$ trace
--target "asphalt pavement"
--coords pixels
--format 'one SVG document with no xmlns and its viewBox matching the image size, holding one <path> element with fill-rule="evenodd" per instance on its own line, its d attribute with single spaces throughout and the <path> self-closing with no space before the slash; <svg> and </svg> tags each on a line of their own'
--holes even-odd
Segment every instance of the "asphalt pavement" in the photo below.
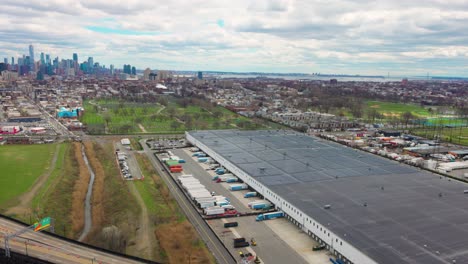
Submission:
<svg viewBox="0 0 468 264">
<path fill-rule="evenodd" d="M 110 263 L 117 264 L 123 264 L 146 263 L 119 256 L 93 249 L 74 243 L 51 236 L 45 233 L 29 231 L 20 236 L 10 239 L 10 247 L 12 251 L 34 257 L 38 259 L 46 260 L 53 263 L 75 264 L 76 263 L 99 263 L 106 264 Z M 4 218 L 0 218 L 0 247 L 4 247 L 4 241 L 5 235 L 14 233 L 24 228 L 24 226 Z"/>
<path fill-rule="evenodd" d="M 308 262 L 303 258 L 285 242 L 279 237 L 263 222 L 255 222 L 255 216 L 246 216 L 244 217 L 228 218 L 223 221 L 223 219 L 212 220 L 208 220 L 209 225 L 213 227 L 232 254 L 237 254 L 238 251 L 246 252 L 246 249 L 234 249 L 232 239 L 236 237 L 244 237 L 248 240 L 253 237 L 257 242 L 257 246 L 251 248 L 264 262 L 269 264 L 292 263 L 304 264 Z M 176 155 L 187 161 L 183 166 L 185 174 L 191 174 L 196 178 L 210 191 L 214 191 L 218 194 L 229 198 L 232 205 L 240 212 L 253 212 L 250 208 L 236 197 L 223 184 L 212 181 L 208 172 L 183 149 L 171 150 Z M 240 226 L 227 229 L 223 227 L 223 222 L 237 221 Z M 257 197 L 251 200 L 261 199 Z"/>
<path fill-rule="evenodd" d="M 213 232 L 205 221 L 199 214 L 181 190 L 176 184 L 168 173 L 162 170 L 161 164 L 153 154 L 153 152 L 146 144 L 144 139 L 140 140 L 145 152 L 159 175 L 160 175 L 167 185 L 173 196 L 176 200 L 189 220 L 200 235 L 202 239 L 206 244 L 208 248 L 214 256 L 218 263 L 223 264 L 231 264 L 236 263 L 236 261 Z"/>
</svg>

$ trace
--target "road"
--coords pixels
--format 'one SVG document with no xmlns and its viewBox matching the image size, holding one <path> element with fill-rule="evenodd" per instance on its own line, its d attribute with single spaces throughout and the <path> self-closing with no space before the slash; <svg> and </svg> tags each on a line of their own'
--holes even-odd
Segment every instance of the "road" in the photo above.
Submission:
<svg viewBox="0 0 468 264">
<path fill-rule="evenodd" d="M 144 149 L 144 151 L 153 165 L 157 172 L 165 182 L 176 200 L 189 220 L 198 232 L 203 240 L 207 245 L 208 248 L 214 256 L 218 263 L 223 264 L 232 264 L 236 262 L 231 255 L 222 244 L 204 220 L 199 214 L 186 197 L 167 173 L 162 171 L 161 165 L 154 155 L 152 150 L 148 148 L 144 140 L 139 140 Z"/>
<path fill-rule="evenodd" d="M 83 263 L 100 263 L 105 264 L 109 263 L 116 264 L 149 263 L 147 262 L 139 261 L 119 256 L 96 250 L 74 243 L 51 236 L 45 233 L 37 233 L 32 231 L 28 231 L 19 237 L 10 240 L 10 247 L 12 251 L 27 255 L 54 263 L 64 263 L 68 264 Z M 24 228 L 24 226 L 4 218 L 0 218 L 0 247 L 4 247 L 4 240 L 5 234 L 9 234 L 14 233 Z"/>
</svg>

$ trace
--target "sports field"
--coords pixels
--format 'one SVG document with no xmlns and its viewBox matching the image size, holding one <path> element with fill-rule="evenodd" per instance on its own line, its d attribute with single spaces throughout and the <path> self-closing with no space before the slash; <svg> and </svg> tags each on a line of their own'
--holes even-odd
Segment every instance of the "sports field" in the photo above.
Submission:
<svg viewBox="0 0 468 264">
<path fill-rule="evenodd" d="M 31 188 L 36 179 L 47 170 L 52 160 L 56 144 L 44 144 L 40 145 L 8 145 L 0 146 L 0 166 L 1 170 L 0 183 L 0 209 L 9 200 L 14 199 Z"/>
<path fill-rule="evenodd" d="M 411 133 L 416 135 L 431 139 L 439 139 L 446 142 L 468 146 L 468 127 L 449 127 L 441 126 L 437 127 L 433 127 L 417 128 L 411 129 Z"/>
<path fill-rule="evenodd" d="M 415 116 L 421 118 L 429 117 L 431 114 L 429 110 L 419 105 L 413 104 L 396 103 L 377 101 L 366 101 L 367 110 L 372 109 L 376 110 L 385 117 L 400 117 L 403 113 L 407 112 L 411 112 Z"/>
</svg>

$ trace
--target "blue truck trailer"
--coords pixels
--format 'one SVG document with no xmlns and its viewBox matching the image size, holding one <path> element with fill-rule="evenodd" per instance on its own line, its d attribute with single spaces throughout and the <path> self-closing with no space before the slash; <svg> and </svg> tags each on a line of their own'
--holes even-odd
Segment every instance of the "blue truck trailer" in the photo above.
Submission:
<svg viewBox="0 0 468 264">
<path fill-rule="evenodd" d="M 256 220 L 257 221 L 270 220 L 272 219 L 284 217 L 284 213 L 279 211 L 280 212 L 276 212 L 261 214 L 257 215 Z"/>
<path fill-rule="evenodd" d="M 257 196 L 257 192 L 248 192 L 244 194 L 244 198 L 248 198 L 255 197 Z"/>
</svg>

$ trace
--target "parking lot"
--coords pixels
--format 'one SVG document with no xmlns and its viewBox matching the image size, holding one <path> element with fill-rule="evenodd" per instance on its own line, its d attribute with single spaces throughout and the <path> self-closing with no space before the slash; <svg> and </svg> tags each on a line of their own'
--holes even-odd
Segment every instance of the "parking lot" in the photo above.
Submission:
<svg viewBox="0 0 468 264">
<path fill-rule="evenodd" d="M 134 151 L 128 146 L 123 146 L 120 142 L 116 142 L 115 144 L 116 156 L 118 152 L 120 154 L 125 158 L 119 160 L 119 164 L 121 172 L 122 177 L 126 180 L 132 180 L 136 179 L 138 180 L 142 178 L 142 174 L 139 166 L 134 154 Z"/>
<path fill-rule="evenodd" d="M 234 256 L 239 256 L 239 252 L 245 253 L 249 252 L 257 256 L 265 263 L 328 263 L 329 260 L 325 251 L 319 252 L 312 251 L 312 247 L 316 245 L 316 243 L 291 223 L 284 219 L 280 219 L 258 222 L 255 221 L 256 215 L 231 218 L 227 218 L 207 220 L 207 222 Z M 228 190 L 229 184 L 223 182 L 217 183 L 211 179 L 215 175 L 214 171 L 208 169 L 209 164 L 198 163 L 192 156 L 188 148 L 181 149 L 171 150 L 173 154 L 186 161 L 183 165 L 183 172 L 171 174 L 175 178 L 182 174 L 191 174 L 201 182 L 210 192 L 213 191 L 217 195 L 221 195 L 229 198 L 232 205 L 241 213 L 254 212 L 246 204 L 251 201 L 261 199 L 260 197 L 246 198 L 243 195 L 250 190 L 237 191 L 233 192 Z M 233 239 L 238 237 L 244 237 L 248 241 L 253 238 L 257 243 L 257 245 L 244 248 L 233 248 Z M 224 223 L 233 221 L 239 222 L 239 226 L 232 228 L 224 228 Z M 289 238 L 288 244 L 282 237 L 286 235 Z M 262 211 L 254 211 L 260 213 Z"/>
<path fill-rule="evenodd" d="M 154 150 L 158 150 L 173 149 L 186 147 L 186 140 L 183 138 L 174 138 L 158 137 L 154 137 L 156 138 L 151 138 L 146 141 L 150 148 Z"/>
</svg>

